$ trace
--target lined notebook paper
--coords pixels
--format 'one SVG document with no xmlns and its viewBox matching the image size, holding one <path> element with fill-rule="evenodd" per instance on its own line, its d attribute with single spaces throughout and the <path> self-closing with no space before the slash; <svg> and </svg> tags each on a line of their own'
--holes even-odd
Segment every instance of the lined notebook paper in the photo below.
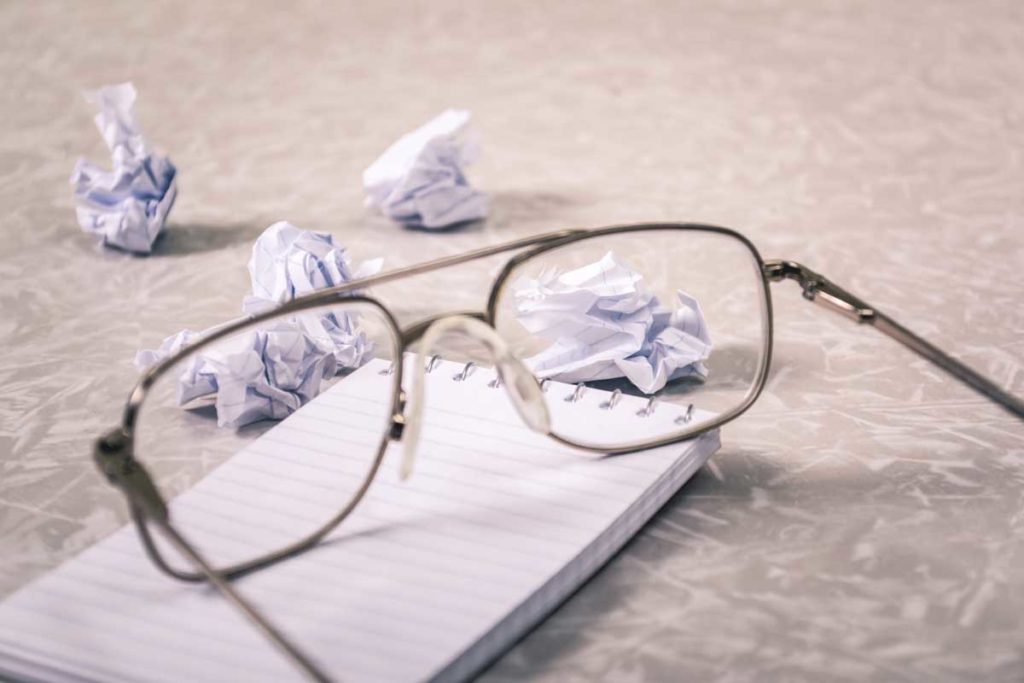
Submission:
<svg viewBox="0 0 1024 683">
<path fill-rule="evenodd" d="M 237 587 L 339 681 L 464 680 L 476 673 L 534 626 L 606 562 L 718 448 L 717 431 L 684 443 L 624 456 L 597 459 L 561 446 L 523 426 L 503 391 L 486 386 L 491 373 L 481 369 L 459 383 L 451 379 L 463 366 L 445 361 L 429 375 L 424 433 L 412 479 L 398 481 L 399 448 L 391 448 L 369 492 L 354 513 L 324 543 L 298 557 L 237 580 Z M 134 529 L 127 526 L 0 603 L 0 678 L 54 681 L 301 681 L 301 676 L 208 586 L 179 583 L 158 572 L 146 557 Z M 237 487 L 296 486 L 315 477 L 327 460 L 316 456 L 317 444 L 343 428 L 339 415 L 354 413 L 384 378 L 384 361 L 370 362 L 254 441 L 172 503 L 172 517 L 222 514 Z M 668 410 L 640 419 L 635 415 L 643 400 L 624 396 L 619 411 L 599 411 L 600 392 L 591 391 L 586 402 L 551 401 L 553 420 L 588 420 L 597 429 L 635 430 L 638 435 L 653 428 L 647 420 L 673 419 Z M 267 534 L 242 530 L 231 542 L 258 547 Z M 297 517 L 321 502 L 298 497 L 291 504 Z M 553 382 L 548 391 L 569 394 L 573 387 Z"/>
</svg>

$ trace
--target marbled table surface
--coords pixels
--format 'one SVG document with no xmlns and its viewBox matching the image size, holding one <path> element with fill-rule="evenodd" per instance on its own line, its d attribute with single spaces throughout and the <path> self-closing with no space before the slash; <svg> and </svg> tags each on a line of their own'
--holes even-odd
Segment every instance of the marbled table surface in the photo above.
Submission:
<svg viewBox="0 0 1024 683">
<path fill-rule="evenodd" d="M 88 456 L 90 439 L 115 422 L 134 377 L 132 353 L 186 326 L 194 329 L 235 315 L 248 283 L 245 262 L 254 236 L 276 219 L 333 233 L 359 259 L 383 254 L 391 267 L 558 228 L 656 220 L 697 221 L 729 225 L 749 234 L 765 256 L 793 258 L 823 272 L 1021 395 L 1024 387 L 1024 4 L 993 2 L 530 3 L 430 4 L 5 2 L 0 7 L 0 595 L 10 593 L 124 523 L 123 501 L 96 474 Z M 805 303 L 794 285 L 775 286 L 776 360 L 765 395 L 749 413 L 723 430 L 723 449 L 600 574 L 482 676 L 487 680 L 1021 680 L 1024 676 L 1024 425 L 880 335 Z M 68 177 L 79 154 L 102 160 L 105 153 L 78 90 L 123 79 L 137 84 L 143 129 L 180 167 L 180 192 L 167 236 L 149 259 L 102 251 L 75 224 Z M 449 106 L 469 107 L 484 141 L 484 157 L 471 177 L 494 198 L 489 220 L 440 235 L 402 230 L 362 208 L 360 172 L 394 137 Z M 407 316 L 478 306 L 494 263 L 422 280 L 414 295 L 395 302 Z"/>
</svg>

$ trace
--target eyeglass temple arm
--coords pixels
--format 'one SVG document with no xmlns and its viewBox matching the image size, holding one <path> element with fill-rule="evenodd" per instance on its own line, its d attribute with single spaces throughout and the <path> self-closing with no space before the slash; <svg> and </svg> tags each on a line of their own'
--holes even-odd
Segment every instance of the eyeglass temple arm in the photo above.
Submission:
<svg viewBox="0 0 1024 683">
<path fill-rule="evenodd" d="M 1024 401 L 1010 394 L 984 376 L 917 335 L 857 297 L 836 285 L 823 276 L 796 262 L 781 260 L 771 260 L 764 263 L 764 274 L 769 281 L 776 282 L 788 279 L 795 280 L 801 287 L 805 298 L 861 324 L 869 324 L 992 400 L 1019 418 L 1024 419 Z"/>
<path fill-rule="evenodd" d="M 321 683 L 330 683 L 330 678 L 319 669 L 317 665 L 274 626 L 221 575 L 200 554 L 177 530 L 170 522 L 167 506 L 144 467 L 131 455 L 127 441 L 121 431 L 117 430 L 100 439 L 94 448 L 94 458 L 99 468 L 112 484 L 124 493 L 137 519 L 142 520 L 147 519 L 162 531 L 175 549 L 195 565 L 212 585 L 262 633 L 289 660 L 312 680 Z"/>
</svg>

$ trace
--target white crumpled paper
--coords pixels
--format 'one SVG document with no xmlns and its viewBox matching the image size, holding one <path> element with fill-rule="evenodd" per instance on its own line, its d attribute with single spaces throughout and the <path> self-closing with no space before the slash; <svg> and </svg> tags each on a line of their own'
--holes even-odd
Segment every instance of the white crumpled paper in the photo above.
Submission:
<svg viewBox="0 0 1024 683">
<path fill-rule="evenodd" d="M 195 398 L 214 392 L 219 427 L 237 427 L 266 418 L 281 420 L 319 394 L 322 382 L 336 375 L 337 365 L 332 346 L 307 334 L 299 322 L 280 320 L 265 329 L 249 332 L 197 357 L 185 370 L 179 382 L 179 403 L 183 405 Z"/>
<path fill-rule="evenodd" d="M 133 363 L 138 370 L 143 371 L 167 358 L 177 354 L 182 350 L 198 341 L 206 333 L 197 333 L 187 329 L 165 339 L 156 350 L 141 350 L 137 352 Z"/>
<path fill-rule="evenodd" d="M 123 83 L 85 93 L 85 98 L 99 109 L 95 122 L 111 152 L 112 168 L 107 172 L 84 158 L 78 160 L 72 175 L 78 222 L 85 231 L 101 236 L 104 244 L 137 253 L 150 253 L 154 242 L 163 229 L 168 214 L 176 197 L 176 169 L 167 156 L 149 150 L 136 121 L 134 109 L 137 94 L 131 83 Z"/>
<path fill-rule="evenodd" d="M 217 342 L 194 356 L 179 374 L 177 392 L 177 405 L 189 407 L 197 400 L 214 403 L 219 426 L 237 428 L 262 419 L 283 419 L 320 393 L 324 381 L 333 377 L 340 369 L 358 367 L 372 356 L 373 344 L 359 328 L 356 315 L 336 312 L 311 311 L 272 321 L 265 326 Z M 380 258 L 353 269 L 342 247 L 335 245 L 330 235 L 300 230 L 283 221 L 268 228 L 255 243 L 249 267 L 254 293 L 243 302 L 243 309 L 254 314 L 298 296 L 365 276 L 380 269 Z M 197 341 L 211 332 L 196 333 L 186 330 L 167 338 L 157 350 L 137 352 L 135 366 L 143 370 Z"/>
<path fill-rule="evenodd" d="M 369 260 L 353 268 L 344 247 L 335 244 L 331 234 L 302 230 L 285 221 L 280 221 L 267 228 L 255 242 L 248 266 L 253 293 L 243 301 L 243 312 L 256 313 L 309 293 L 367 277 L 381 271 L 383 258 Z"/>
<path fill-rule="evenodd" d="M 487 196 L 470 185 L 462 168 L 477 159 L 480 147 L 466 129 L 472 113 L 465 110 L 449 109 L 419 128 L 399 138 L 363 174 L 367 205 L 379 209 L 385 216 L 405 225 L 435 229 L 485 217 L 488 209 Z"/>
<path fill-rule="evenodd" d="M 643 288 L 643 277 L 608 252 L 600 261 L 574 270 L 542 272 L 537 279 L 522 278 L 514 284 L 518 320 L 530 333 L 552 342 L 548 348 L 524 361 L 538 376 L 572 383 L 625 377 L 644 393 L 651 394 L 663 388 L 667 382 L 689 375 L 704 379 L 708 372 L 703 362 L 710 354 L 712 347 L 703 314 L 697 301 L 681 290 L 677 291 L 678 306 L 673 310 L 663 306 L 656 296 Z"/>
</svg>

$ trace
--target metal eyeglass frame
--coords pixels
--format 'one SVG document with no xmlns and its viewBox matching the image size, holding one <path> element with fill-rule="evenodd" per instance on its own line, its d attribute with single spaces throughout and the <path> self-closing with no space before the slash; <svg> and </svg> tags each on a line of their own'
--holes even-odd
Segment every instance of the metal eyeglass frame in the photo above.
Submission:
<svg viewBox="0 0 1024 683">
<path fill-rule="evenodd" d="M 525 261 L 556 248 L 595 237 L 642 231 L 668 231 L 713 233 L 736 239 L 746 247 L 758 269 L 765 329 L 763 355 L 753 383 L 743 401 L 734 409 L 714 419 L 665 438 L 618 448 L 601 448 L 578 443 L 548 431 L 548 436 L 564 444 L 604 454 L 629 452 L 686 440 L 725 424 L 745 412 L 759 396 L 767 380 L 773 345 L 772 305 L 768 284 L 790 279 L 799 283 L 805 298 L 837 312 L 858 323 L 869 324 L 983 394 L 1019 418 L 1024 419 L 1024 401 L 1004 391 L 998 385 L 905 328 L 870 305 L 797 262 L 782 260 L 763 260 L 754 245 L 741 234 L 728 228 L 697 224 L 652 223 L 592 229 L 571 229 L 509 242 L 390 271 L 297 298 L 274 309 L 224 325 L 201 340 L 149 369 L 135 386 L 126 405 L 121 426 L 101 437 L 95 444 L 94 459 L 101 472 L 126 496 L 130 511 L 148 555 L 159 568 L 172 577 L 187 581 L 206 581 L 213 585 L 255 625 L 284 655 L 313 680 L 328 681 L 326 673 L 242 597 L 229 580 L 298 554 L 316 544 L 351 513 L 371 484 L 390 442 L 401 441 L 406 424 L 402 363 L 394 363 L 390 428 L 382 437 L 368 474 L 351 501 L 319 530 L 277 552 L 222 570 L 214 569 L 177 530 L 170 521 L 167 505 L 143 465 L 134 458 L 134 431 L 140 409 L 150 387 L 185 356 L 253 324 L 327 304 L 359 302 L 376 308 L 390 326 L 397 343 L 396 358 L 401 358 L 407 348 L 422 338 L 432 325 L 455 314 L 438 315 L 403 329 L 381 303 L 359 293 L 365 288 L 507 252 L 523 250 L 508 261 L 492 285 L 486 311 L 467 314 L 493 329 L 497 305 L 508 276 Z M 173 547 L 196 566 L 197 572 L 184 572 L 170 567 L 158 550 L 148 525 L 157 527 Z"/>
</svg>

